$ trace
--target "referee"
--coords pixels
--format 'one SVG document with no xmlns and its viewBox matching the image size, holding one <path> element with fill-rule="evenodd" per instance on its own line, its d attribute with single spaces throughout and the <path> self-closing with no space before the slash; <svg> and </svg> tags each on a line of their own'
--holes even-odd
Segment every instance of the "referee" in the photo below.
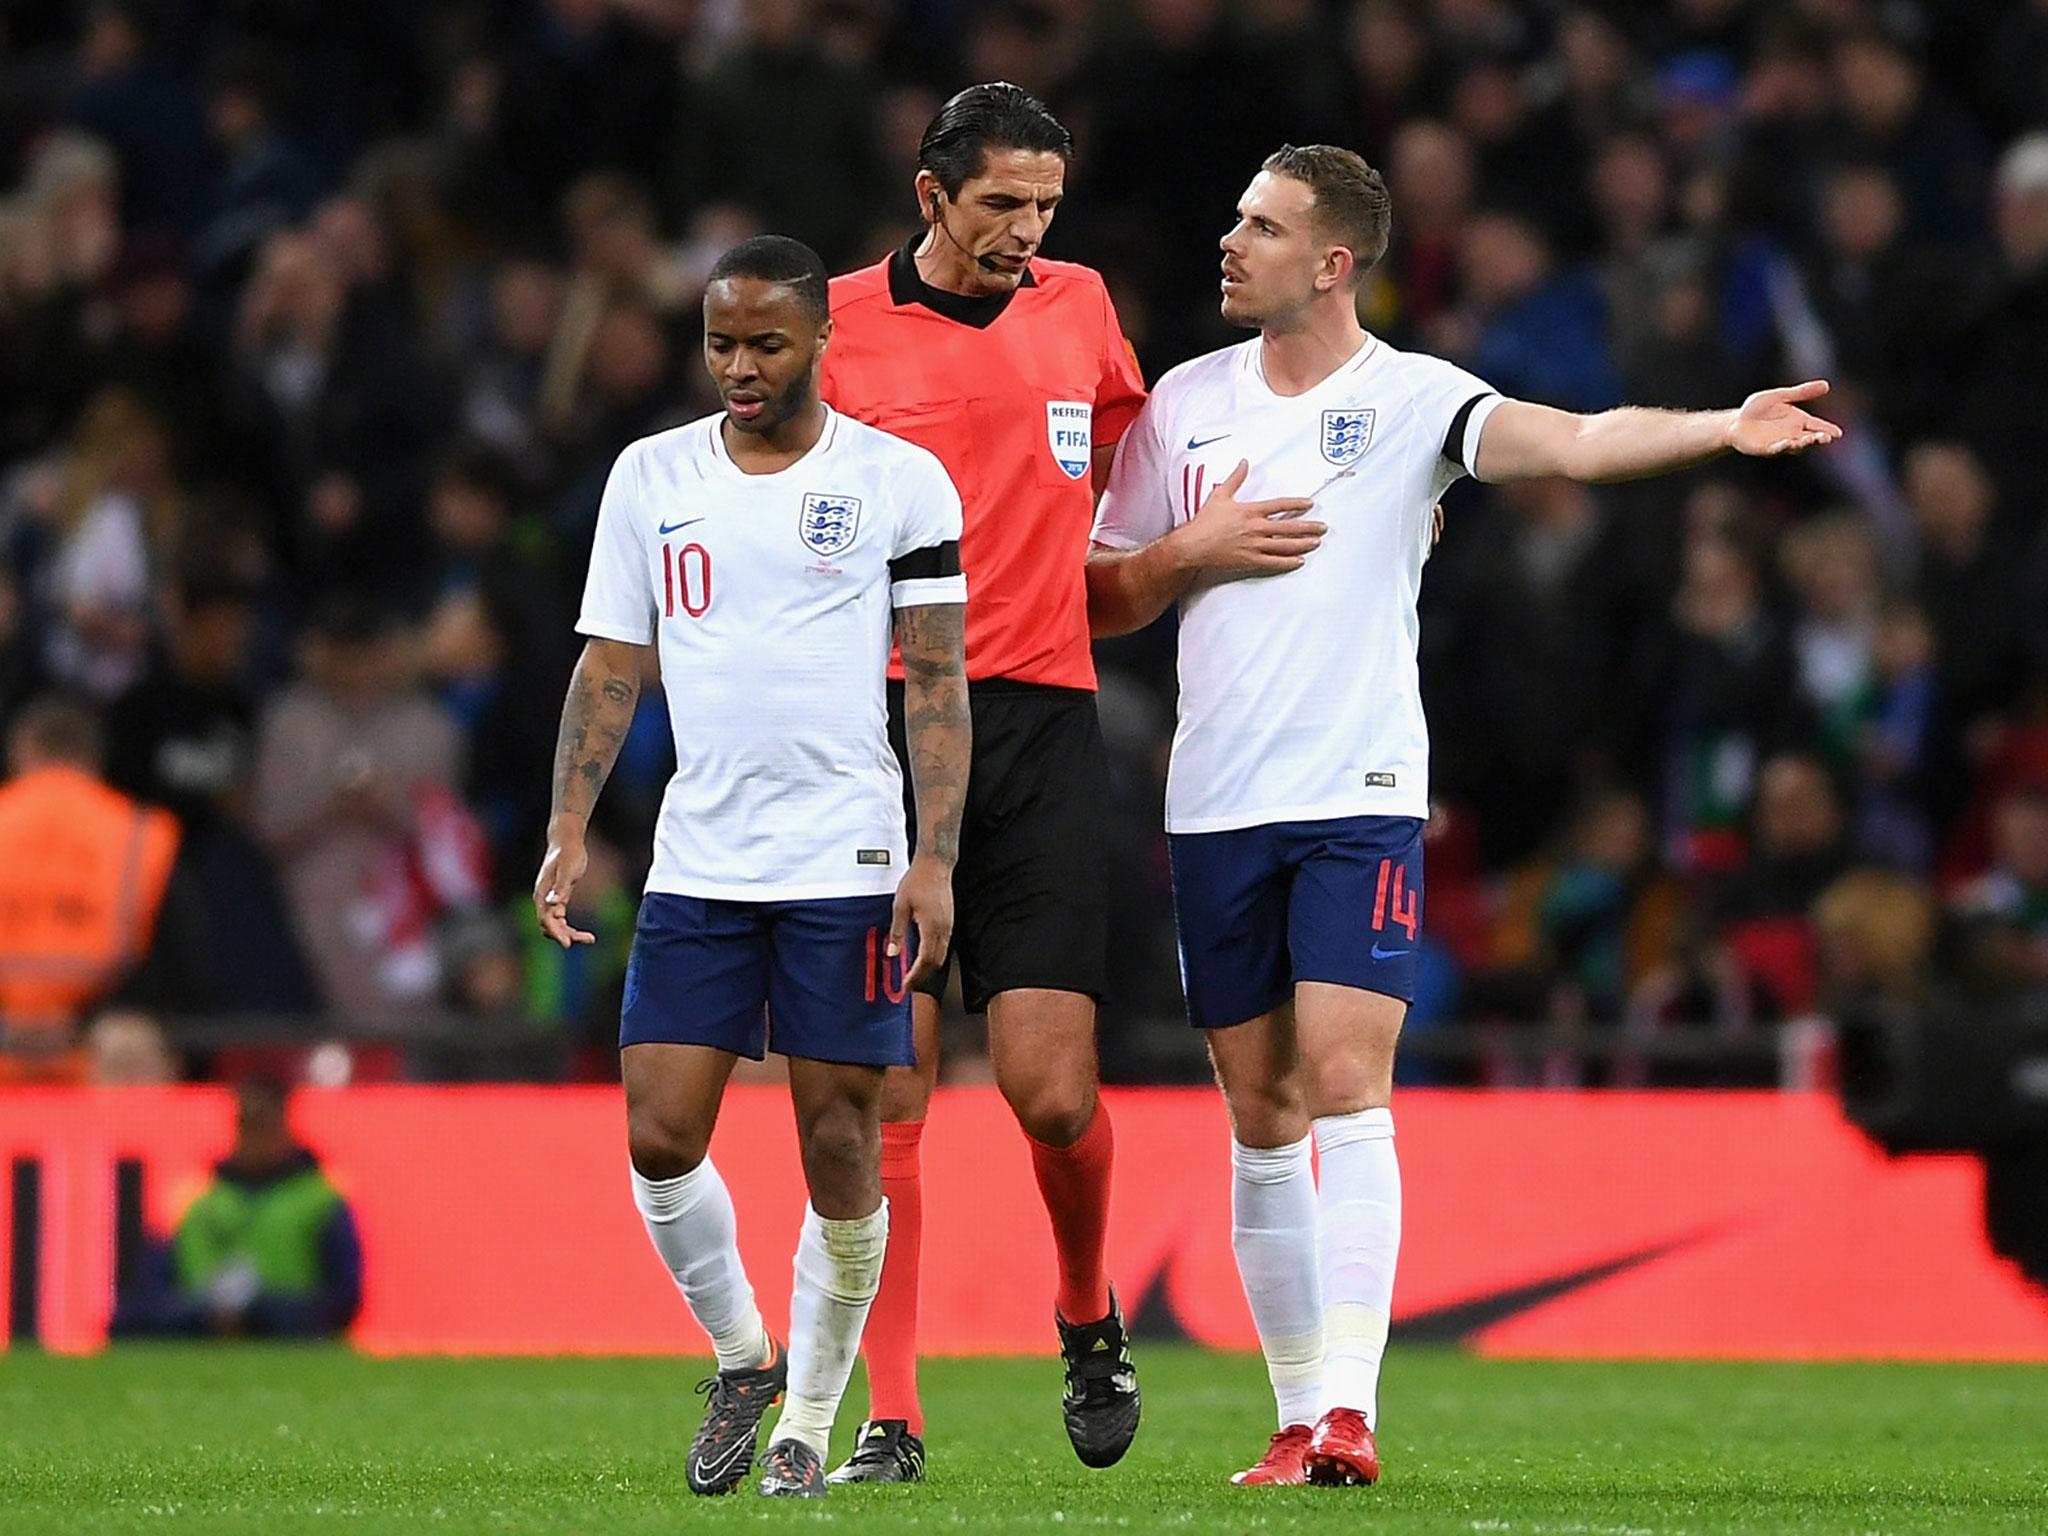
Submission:
<svg viewBox="0 0 2048 1536">
<path fill-rule="evenodd" d="M 837 410 L 927 447 L 949 470 L 965 505 L 960 557 L 968 579 L 966 642 L 974 736 L 973 761 L 955 881 L 955 955 L 967 1009 L 986 1013 L 994 1076 L 1027 1136 L 1059 1260 L 1055 1316 L 1065 1367 L 1063 1418 L 1078 1457 L 1096 1468 L 1117 1462 L 1135 1435 L 1141 1403 L 1123 1318 L 1103 1266 L 1114 1135 L 1098 1096 L 1095 1020 L 1106 972 L 1105 754 L 1096 714 L 1084 575 L 1095 494 L 1146 391 L 1100 275 L 1036 255 L 1063 192 L 1073 139 L 1042 104 L 1012 84 L 971 86 L 948 101 L 923 134 L 914 189 L 925 230 L 882 262 L 832 281 L 833 339 L 823 366 L 822 393 Z M 915 1001 L 916 1067 L 891 1070 L 884 1094 L 882 1176 L 892 1215 L 888 1254 L 863 1343 L 870 1379 L 870 1417 L 835 1481 L 917 1481 L 926 1460 L 916 1380 L 916 1329 L 921 1218 L 919 1142 L 937 1070 L 940 972 Z M 903 754 L 901 682 L 891 683 L 892 735 Z"/>
</svg>

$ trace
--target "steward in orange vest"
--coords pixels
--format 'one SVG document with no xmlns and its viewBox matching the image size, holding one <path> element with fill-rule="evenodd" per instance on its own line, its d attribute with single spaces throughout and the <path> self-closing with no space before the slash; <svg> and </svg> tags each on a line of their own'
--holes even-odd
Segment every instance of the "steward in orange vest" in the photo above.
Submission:
<svg viewBox="0 0 2048 1536">
<path fill-rule="evenodd" d="M 101 782 L 99 735 L 89 716 L 61 700 L 44 699 L 23 708 L 8 734 L 9 780 L 0 787 L 0 867 L 10 872 L 0 889 L 0 1083 L 82 1079 L 88 1063 L 76 1044 L 76 1029 L 89 1009 L 113 991 L 146 953 L 178 846 L 178 824 L 168 812 L 143 806 Z"/>
</svg>

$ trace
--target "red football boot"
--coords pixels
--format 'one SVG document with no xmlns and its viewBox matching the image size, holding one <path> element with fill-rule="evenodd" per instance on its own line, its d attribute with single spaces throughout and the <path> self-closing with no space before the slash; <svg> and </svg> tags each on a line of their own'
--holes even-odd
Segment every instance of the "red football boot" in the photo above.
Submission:
<svg viewBox="0 0 2048 1536">
<path fill-rule="evenodd" d="M 1231 1475 L 1232 1484 L 1251 1486 L 1274 1485 L 1302 1485 L 1306 1480 L 1304 1457 L 1309 1447 L 1312 1431 L 1309 1425 L 1298 1424 L 1285 1427 L 1272 1436 L 1266 1451 L 1254 1465 Z"/>
<path fill-rule="evenodd" d="M 1378 1480 L 1381 1468 L 1374 1435 L 1359 1411 L 1340 1407 L 1327 1411 L 1316 1425 L 1303 1462 L 1307 1482 L 1321 1486 L 1370 1485 Z"/>
</svg>

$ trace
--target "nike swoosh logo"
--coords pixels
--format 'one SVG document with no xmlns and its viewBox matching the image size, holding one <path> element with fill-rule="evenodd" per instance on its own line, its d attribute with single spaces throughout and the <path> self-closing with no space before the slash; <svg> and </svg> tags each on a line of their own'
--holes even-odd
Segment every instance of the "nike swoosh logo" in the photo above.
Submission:
<svg viewBox="0 0 2048 1536">
<path fill-rule="evenodd" d="M 704 1459 L 699 1460 L 696 1469 L 699 1482 L 716 1482 L 730 1472 L 743 1456 L 751 1458 L 755 1451 L 755 1442 L 750 1438 L 731 1445 L 715 1463 Z"/>
<path fill-rule="evenodd" d="M 1231 433 L 1227 432 L 1210 437 L 1198 439 L 1190 437 L 1186 450 L 1191 452 L 1228 437 Z"/>
<path fill-rule="evenodd" d="M 1430 1343 L 1464 1342 L 1481 1332 L 1537 1307 L 1734 1231 L 1745 1222 L 1735 1220 L 1715 1223 L 1581 1267 L 1560 1271 L 1525 1284 L 1511 1285 L 1407 1316 L 1393 1323 L 1392 1335 L 1401 1342 Z"/>
<path fill-rule="evenodd" d="M 1385 950 L 1376 942 L 1371 949 L 1371 956 L 1377 960 L 1387 960 L 1404 956 L 1410 953 L 1410 949 Z"/>
<path fill-rule="evenodd" d="M 662 524 L 658 531 L 660 536 L 665 536 L 698 522 L 703 521 L 703 516 L 683 520 L 672 524 Z"/>
</svg>

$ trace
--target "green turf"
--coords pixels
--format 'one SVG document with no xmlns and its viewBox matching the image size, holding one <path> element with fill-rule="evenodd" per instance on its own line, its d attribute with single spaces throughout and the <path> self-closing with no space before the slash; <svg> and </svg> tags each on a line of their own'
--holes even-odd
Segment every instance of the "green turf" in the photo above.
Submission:
<svg viewBox="0 0 2048 1536">
<path fill-rule="evenodd" d="M 86 1361 L 0 1355 L 0 1532 L 647 1532 L 793 1525 L 836 1532 L 1073 1531 L 1595 1533 L 2048 1531 L 2048 1368 L 1930 1367 L 1494 1363 L 1447 1351 L 1396 1350 L 1387 1372 L 1386 1479 L 1377 1490 L 1234 1490 L 1225 1477 L 1264 1443 L 1270 1403 L 1257 1361 L 1152 1345 L 1140 1349 L 1148 1411 L 1136 1448 L 1118 1469 L 1088 1474 L 1070 1456 L 1057 1421 L 1055 1367 L 1051 1361 L 939 1361 L 925 1368 L 933 1454 L 931 1481 L 920 1489 L 837 1490 L 820 1504 L 769 1504 L 748 1492 L 719 1501 L 690 1499 L 681 1485 L 680 1449 L 695 1418 L 696 1361 L 369 1361 L 339 1351 L 209 1347 L 126 1349 Z M 857 1383 L 841 1439 L 863 1399 Z"/>
</svg>

